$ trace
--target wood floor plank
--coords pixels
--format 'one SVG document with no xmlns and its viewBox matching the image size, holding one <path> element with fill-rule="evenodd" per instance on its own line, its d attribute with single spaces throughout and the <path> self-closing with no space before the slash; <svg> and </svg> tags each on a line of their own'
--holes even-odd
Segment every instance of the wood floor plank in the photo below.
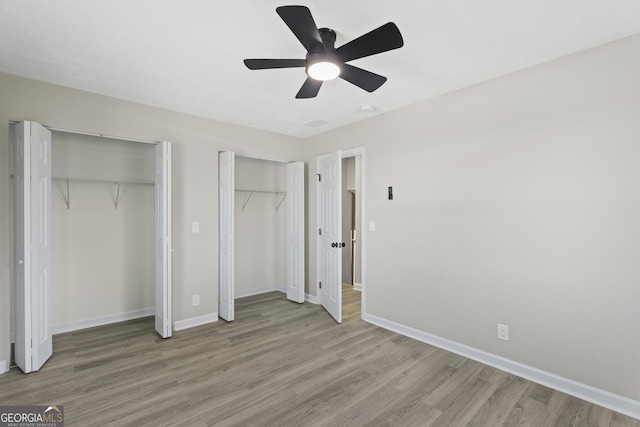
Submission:
<svg viewBox="0 0 640 427">
<path fill-rule="evenodd" d="M 54 337 L 54 355 L 39 372 L 25 375 L 15 368 L 0 377 L 0 405 L 64 405 L 66 426 L 412 426 L 531 426 L 640 427 L 639 421 L 443 350 L 365 323 L 360 318 L 360 293 L 345 285 L 343 324 L 337 324 L 320 305 L 291 303 L 281 292 L 272 292 L 236 300 L 236 321 L 228 323 L 223 321 L 175 332 L 172 338 L 163 341 L 154 331 L 153 317 L 58 335 Z"/>
<path fill-rule="evenodd" d="M 465 384 L 457 396 L 446 409 L 438 419 L 434 421 L 433 426 L 444 427 L 455 425 L 467 425 L 473 417 L 484 404 L 495 392 L 497 386 L 480 378 L 477 378 L 472 382 Z"/>
<path fill-rule="evenodd" d="M 478 410 L 476 414 L 471 418 L 468 424 L 471 426 L 499 426 L 503 424 L 512 410 L 525 392 L 528 386 L 527 381 L 512 375 L 510 375 L 507 380 L 503 382 Z"/>
</svg>

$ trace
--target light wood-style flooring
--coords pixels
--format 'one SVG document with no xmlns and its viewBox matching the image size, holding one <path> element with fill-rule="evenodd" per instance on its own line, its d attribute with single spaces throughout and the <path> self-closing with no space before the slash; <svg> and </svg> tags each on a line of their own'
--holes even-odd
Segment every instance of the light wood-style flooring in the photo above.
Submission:
<svg viewBox="0 0 640 427">
<path fill-rule="evenodd" d="M 359 316 L 359 292 L 344 287 L 344 322 L 339 326 L 319 305 L 291 303 L 279 291 L 236 300 L 236 320 L 230 324 L 222 321 L 177 332 L 168 340 L 161 340 L 153 330 L 153 318 L 148 318 L 54 336 L 54 355 L 39 372 L 25 375 L 15 368 L 0 377 L 0 405 L 64 405 L 66 426 L 470 426 L 640 426 L 639 421 L 437 348 L 363 322 Z"/>
</svg>

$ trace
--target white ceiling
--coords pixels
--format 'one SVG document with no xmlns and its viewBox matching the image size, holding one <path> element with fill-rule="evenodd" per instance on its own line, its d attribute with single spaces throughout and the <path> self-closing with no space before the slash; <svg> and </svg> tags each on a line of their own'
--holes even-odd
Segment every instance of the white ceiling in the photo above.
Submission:
<svg viewBox="0 0 640 427">
<path fill-rule="evenodd" d="M 265 0 L 224 1 L 203 0 L 1 0 L 0 5 L 0 71 L 189 114 L 300 137 L 311 136 L 391 110 L 640 32 L 640 0 L 363 0 L 281 1 Z M 317 25 L 337 31 L 337 47 L 389 21 L 396 22 L 406 42 L 403 48 L 351 62 L 355 65 L 385 76 L 389 79 L 377 92 L 368 93 L 340 79 L 325 83 L 317 98 L 300 100 L 293 98 L 306 78 L 303 68 L 251 71 L 243 65 L 243 58 L 304 58 L 305 50 L 274 10 L 276 6 L 302 3 L 310 8 Z M 359 111 L 364 104 L 376 107 L 372 113 Z"/>
</svg>

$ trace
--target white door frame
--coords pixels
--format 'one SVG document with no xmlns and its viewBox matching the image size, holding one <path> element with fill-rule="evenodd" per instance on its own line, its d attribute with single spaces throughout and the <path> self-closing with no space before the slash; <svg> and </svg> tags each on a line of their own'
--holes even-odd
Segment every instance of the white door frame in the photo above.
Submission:
<svg viewBox="0 0 640 427">
<path fill-rule="evenodd" d="M 366 154 L 366 148 L 364 146 L 344 150 L 340 150 L 342 159 L 346 158 L 355 157 L 359 162 L 359 168 L 357 172 L 356 181 L 359 177 L 360 187 L 360 221 L 361 225 L 358 237 L 361 243 L 360 247 L 361 255 L 360 271 L 361 275 L 361 318 L 364 318 L 366 311 L 366 232 L 366 164 L 365 160 Z M 317 258 L 316 271 L 317 275 L 316 280 L 316 288 L 317 302 L 321 305 L 321 293 L 319 287 L 319 283 L 321 279 L 320 252 L 320 239 L 316 232 L 316 248 Z M 316 212 L 316 221 L 319 217 L 320 201 L 317 193 L 316 195 L 317 199 Z"/>
</svg>

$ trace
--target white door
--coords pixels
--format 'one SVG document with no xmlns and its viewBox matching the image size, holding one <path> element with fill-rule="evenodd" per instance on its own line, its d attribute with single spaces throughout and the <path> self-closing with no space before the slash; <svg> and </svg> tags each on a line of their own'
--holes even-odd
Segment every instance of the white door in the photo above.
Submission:
<svg viewBox="0 0 640 427">
<path fill-rule="evenodd" d="M 163 141 L 155 146 L 155 271 L 155 329 L 162 338 L 172 337 L 172 294 L 171 219 L 171 142 Z"/>
<path fill-rule="evenodd" d="M 234 194 L 234 169 L 235 158 L 233 152 L 221 152 L 219 155 L 219 317 L 227 321 L 234 321 L 234 203 L 235 199 Z"/>
<path fill-rule="evenodd" d="M 287 250 L 287 276 L 286 280 L 287 298 L 293 302 L 303 303 L 305 298 L 304 293 L 304 162 L 295 162 L 287 164 L 286 174 L 287 178 L 287 186 L 286 184 L 287 198 L 286 204 L 287 212 L 287 234 L 286 238 Z"/>
<path fill-rule="evenodd" d="M 14 262 L 15 354 L 16 363 L 26 373 L 39 370 L 52 354 L 51 251 L 51 132 L 36 122 L 22 122 L 14 126 L 14 219 L 15 223 Z"/>
<path fill-rule="evenodd" d="M 341 281 L 342 263 L 341 198 L 341 153 L 339 149 L 337 152 L 323 156 L 317 157 L 317 169 L 318 175 L 317 194 L 318 246 L 318 258 L 317 262 L 319 287 L 321 304 L 338 323 L 342 323 L 342 285 Z"/>
</svg>

